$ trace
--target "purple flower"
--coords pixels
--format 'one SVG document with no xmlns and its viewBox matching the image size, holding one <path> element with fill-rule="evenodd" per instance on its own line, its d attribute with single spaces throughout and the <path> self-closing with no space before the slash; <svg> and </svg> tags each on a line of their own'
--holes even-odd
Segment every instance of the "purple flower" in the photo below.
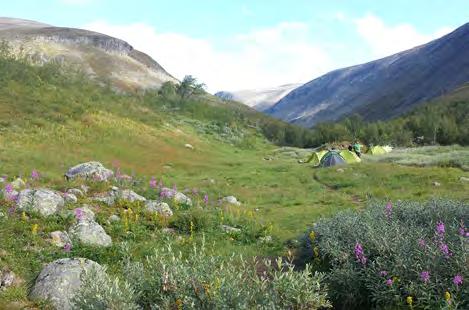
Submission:
<svg viewBox="0 0 469 310">
<path fill-rule="evenodd" d="M 359 243 L 357 242 L 354 249 L 355 255 L 357 260 L 363 264 L 364 265 L 366 264 L 367 260 L 366 256 L 364 255 L 363 246 Z"/>
<path fill-rule="evenodd" d="M 458 274 L 453 278 L 453 282 L 457 287 L 463 283 L 463 279 L 462 275 Z"/>
<path fill-rule="evenodd" d="M 208 205 L 209 199 L 207 193 L 206 195 L 205 193 L 204 198 L 203 200 L 205 205 Z"/>
<path fill-rule="evenodd" d="M 419 238 L 418 243 L 421 248 L 425 248 L 426 244 L 425 240 L 424 239 L 420 239 Z"/>
<path fill-rule="evenodd" d="M 392 286 L 393 282 L 394 281 L 390 278 L 391 279 L 387 279 L 386 282 L 385 282 L 387 286 Z"/>
<path fill-rule="evenodd" d="M 387 219 L 389 220 L 391 218 L 392 214 L 393 206 L 390 200 L 386 205 L 385 210 L 385 214 Z"/>
<path fill-rule="evenodd" d="M 386 271 L 380 271 L 379 275 L 380 273 L 380 276 L 384 276 L 383 277 L 388 275 L 388 272 Z"/>
<path fill-rule="evenodd" d="M 423 282 L 426 283 L 429 281 L 430 277 L 430 272 L 426 271 L 424 271 L 420 273 L 420 277 Z"/>
<path fill-rule="evenodd" d="M 73 246 L 69 243 L 66 243 L 63 248 L 64 251 L 66 252 L 70 252 L 72 247 Z"/>
<path fill-rule="evenodd" d="M 5 192 L 9 194 L 12 193 L 14 189 L 13 188 L 12 184 L 9 183 L 5 185 Z"/>
<path fill-rule="evenodd" d="M 38 180 L 40 177 L 40 175 L 38 171 L 36 170 L 32 170 L 31 174 L 31 178 L 34 180 Z"/>
<path fill-rule="evenodd" d="M 439 247 L 441 252 L 443 253 L 441 254 L 444 254 L 447 258 L 452 255 L 447 244 L 442 242 Z"/>
<path fill-rule="evenodd" d="M 444 235 L 445 231 L 445 226 L 443 222 L 442 221 L 438 221 L 440 222 L 437 222 L 436 230 L 437 234 L 441 236 Z"/>
<path fill-rule="evenodd" d="M 81 208 L 77 208 L 75 211 L 75 216 L 77 220 L 81 220 L 83 217 L 83 212 Z"/>
<path fill-rule="evenodd" d="M 155 178 L 153 177 L 152 177 L 149 183 L 150 188 L 156 188 L 157 186 L 157 182 Z"/>
</svg>

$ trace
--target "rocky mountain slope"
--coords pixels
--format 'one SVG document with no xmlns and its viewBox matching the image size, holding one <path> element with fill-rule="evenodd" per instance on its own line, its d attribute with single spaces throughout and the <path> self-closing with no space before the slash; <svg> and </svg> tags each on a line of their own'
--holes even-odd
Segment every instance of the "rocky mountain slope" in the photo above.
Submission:
<svg viewBox="0 0 469 310">
<path fill-rule="evenodd" d="M 269 108 L 293 90 L 302 85 L 300 84 L 288 84 L 276 87 L 258 89 L 254 89 L 235 91 L 221 91 L 216 93 L 215 95 L 223 99 L 228 100 L 232 100 L 241 102 L 259 111 L 263 111 Z"/>
<path fill-rule="evenodd" d="M 388 57 L 352 67 L 336 70 L 311 81 L 293 91 L 265 112 L 271 115 L 289 122 L 309 127 L 319 122 L 337 120 L 347 115 L 358 113 L 368 120 L 388 119 L 404 113 L 419 104 L 442 95 L 455 89 L 464 83 L 469 81 L 469 22 L 448 35 L 428 43 Z"/>
<path fill-rule="evenodd" d="M 77 67 L 88 75 L 104 81 L 110 81 L 112 85 L 120 89 L 126 90 L 138 88 L 157 88 L 167 81 L 178 82 L 154 60 L 149 56 L 135 49 L 125 41 L 102 34 L 80 29 L 56 27 L 32 21 L 1 17 L 0 22 L 0 40 L 6 41 L 13 48 L 14 52 L 27 58 L 38 64 L 53 61 L 70 64 Z"/>
</svg>

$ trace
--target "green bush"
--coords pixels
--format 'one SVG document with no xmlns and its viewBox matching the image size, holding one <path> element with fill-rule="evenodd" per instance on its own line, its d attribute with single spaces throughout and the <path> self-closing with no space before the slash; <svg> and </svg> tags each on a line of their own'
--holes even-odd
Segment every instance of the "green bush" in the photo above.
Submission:
<svg viewBox="0 0 469 310">
<path fill-rule="evenodd" d="M 322 283 L 323 275 L 318 273 L 313 274 L 309 265 L 301 272 L 294 271 L 292 265 L 279 259 L 274 263 L 267 261 L 254 263 L 237 256 L 222 258 L 215 256 L 202 245 L 201 247 L 194 246 L 193 251 L 186 258 L 180 253 L 175 253 L 171 247 L 156 251 L 143 262 L 128 262 L 124 270 L 125 282 L 109 278 L 94 280 L 93 274 L 83 281 L 83 287 L 75 299 L 75 305 L 80 309 L 256 309 L 316 309 L 330 307 L 325 288 Z"/>
<path fill-rule="evenodd" d="M 304 261 L 312 261 L 319 267 L 327 271 L 327 282 L 330 288 L 330 294 L 335 306 L 342 309 L 385 308 L 397 308 L 406 306 L 429 309 L 440 308 L 465 309 L 469 308 L 469 271 L 467 267 L 469 246 L 467 225 L 469 220 L 469 205 L 462 203 L 439 200 L 425 204 L 411 203 L 399 203 L 395 205 L 376 202 L 362 212 L 345 212 L 321 221 L 315 225 L 312 231 L 303 238 L 301 256 Z"/>
</svg>

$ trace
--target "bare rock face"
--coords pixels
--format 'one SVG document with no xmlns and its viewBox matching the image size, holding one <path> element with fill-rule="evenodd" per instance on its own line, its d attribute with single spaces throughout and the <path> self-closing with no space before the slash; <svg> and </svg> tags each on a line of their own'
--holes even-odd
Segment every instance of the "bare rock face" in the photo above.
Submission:
<svg viewBox="0 0 469 310">
<path fill-rule="evenodd" d="M 69 179 L 79 178 L 90 179 L 101 181 L 106 181 L 111 178 L 114 174 L 112 170 L 106 168 L 99 162 L 91 161 L 93 162 L 82 163 L 70 168 L 65 175 L 66 178 Z"/>
<path fill-rule="evenodd" d="M 37 212 L 44 216 L 49 216 L 58 212 L 64 205 L 64 200 L 62 196 L 58 193 L 54 191 L 47 189 L 25 189 L 19 193 L 17 200 L 17 206 L 18 210 L 28 212 Z"/>
<path fill-rule="evenodd" d="M 84 258 L 63 258 L 55 261 L 45 266 L 39 275 L 29 295 L 32 300 L 49 300 L 57 310 L 66 310 L 73 309 L 71 302 L 72 299 L 81 287 L 81 276 L 86 272 L 93 272 L 104 273 L 103 268 L 95 262 Z"/>
</svg>

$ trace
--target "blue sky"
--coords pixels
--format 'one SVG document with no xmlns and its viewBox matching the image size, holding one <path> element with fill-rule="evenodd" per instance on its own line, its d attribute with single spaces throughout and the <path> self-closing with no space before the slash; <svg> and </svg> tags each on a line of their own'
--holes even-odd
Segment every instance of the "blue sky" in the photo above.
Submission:
<svg viewBox="0 0 469 310">
<path fill-rule="evenodd" d="M 124 39 L 137 48 L 151 55 L 171 73 L 180 79 L 186 74 L 192 74 L 207 84 L 210 91 L 265 87 L 289 83 L 305 82 L 331 70 L 372 60 L 421 44 L 438 37 L 469 21 L 469 0 L 305 0 L 201 0 L 197 1 L 157 0 L 114 1 L 108 0 L 70 0 L 28 1 L 16 0 L 1 4 L 0 15 L 36 20 L 59 26 L 79 27 L 106 33 Z"/>
</svg>

